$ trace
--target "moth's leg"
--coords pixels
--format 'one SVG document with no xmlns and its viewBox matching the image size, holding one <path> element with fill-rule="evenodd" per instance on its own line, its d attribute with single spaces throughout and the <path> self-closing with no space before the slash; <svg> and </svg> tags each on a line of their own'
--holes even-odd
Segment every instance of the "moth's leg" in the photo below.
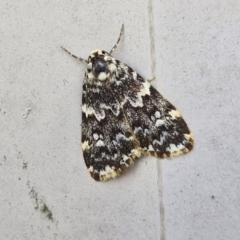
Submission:
<svg viewBox="0 0 240 240">
<path fill-rule="evenodd" d="M 114 45 L 110 52 L 110 55 L 115 51 L 118 45 L 118 43 L 119 43 L 123 33 L 124 28 L 124 24 L 122 24 L 121 30 L 119 36 L 119 37 L 116 44 Z"/>
<path fill-rule="evenodd" d="M 82 58 L 76 56 L 63 47 L 61 46 L 62 49 L 70 55 L 80 61 L 86 63 L 88 63 L 88 61 Z"/>
<path fill-rule="evenodd" d="M 153 77 L 149 79 L 145 79 L 149 82 L 150 82 L 156 79 L 154 78 L 156 77 Z"/>
</svg>

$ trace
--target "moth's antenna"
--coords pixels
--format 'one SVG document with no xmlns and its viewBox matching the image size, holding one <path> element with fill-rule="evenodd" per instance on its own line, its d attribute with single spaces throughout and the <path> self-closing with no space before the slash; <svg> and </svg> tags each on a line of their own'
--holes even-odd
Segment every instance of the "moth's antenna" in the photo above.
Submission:
<svg viewBox="0 0 240 240">
<path fill-rule="evenodd" d="M 124 28 L 124 24 L 122 24 L 121 30 L 119 36 L 119 37 L 116 44 L 114 45 L 110 52 L 110 55 L 115 51 L 118 45 L 118 43 L 119 43 L 123 33 Z"/>
<path fill-rule="evenodd" d="M 82 58 L 76 56 L 63 47 L 61 46 L 62 49 L 70 55 L 80 61 L 86 63 L 88 63 L 88 61 Z"/>
</svg>

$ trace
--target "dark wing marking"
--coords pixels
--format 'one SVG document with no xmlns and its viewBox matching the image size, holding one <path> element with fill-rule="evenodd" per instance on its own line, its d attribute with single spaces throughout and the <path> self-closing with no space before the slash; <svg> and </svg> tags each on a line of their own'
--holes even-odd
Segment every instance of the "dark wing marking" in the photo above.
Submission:
<svg viewBox="0 0 240 240">
<path fill-rule="evenodd" d="M 111 90 L 115 93 L 119 103 L 123 107 L 125 115 L 139 143 L 142 150 L 142 153 L 149 154 L 159 157 L 170 157 L 189 152 L 193 146 L 193 137 L 179 111 L 157 91 L 154 87 L 150 85 L 149 81 L 145 80 L 128 66 L 126 64 L 116 61 L 116 68 L 117 66 L 116 76 L 112 77 L 110 84 Z"/>
</svg>

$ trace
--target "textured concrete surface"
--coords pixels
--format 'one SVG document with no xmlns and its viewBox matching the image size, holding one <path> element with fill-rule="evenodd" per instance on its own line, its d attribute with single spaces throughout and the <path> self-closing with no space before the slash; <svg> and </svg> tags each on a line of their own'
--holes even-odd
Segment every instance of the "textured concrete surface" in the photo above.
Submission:
<svg viewBox="0 0 240 240">
<path fill-rule="evenodd" d="M 0 5 L 0 129 L 1 136 L 0 149 L 0 239 L 113 239 L 210 240 L 240 239 L 240 156 L 239 151 L 240 133 L 240 106 L 239 102 L 240 92 L 240 2 L 232 0 L 214 1 L 136 1 L 60 1 L 11 1 L 1 0 Z M 154 84 L 158 90 L 179 108 L 195 136 L 195 148 L 190 154 L 168 161 L 160 161 L 152 157 L 144 157 L 123 176 L 115 180 L 104 183 L 95 182 L 87 172 L 80 147 L 81 119 L 81 84 L 85 66 L 71 58 L 60 49 L 60 44 L 85 59 L 91 50 L 98 48 L 110 50 L 116 40 L 122 23 L 125 23 L 125 32 L 119 47 L 114 54 L 116 58 L 130 65 L 146 78 L 155 77 Z"/>
</svg>

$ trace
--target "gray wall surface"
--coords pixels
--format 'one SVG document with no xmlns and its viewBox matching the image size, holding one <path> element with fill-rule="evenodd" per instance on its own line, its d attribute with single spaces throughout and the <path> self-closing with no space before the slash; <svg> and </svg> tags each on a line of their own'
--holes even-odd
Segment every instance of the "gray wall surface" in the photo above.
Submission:
<svg viewBox="0 0 240 240">
<path fill-rule="evenodd" d="M 110 239 L 213 240 L 240 239 L 240 155 L 239 151 L 240 133 L 240 1 L 231 0 L 193 1 L 154 0 L 90 1 L 82 0 L 60 1 L 1 0 L 0 5 L 0 161 L 0 239 L 102 239 L 106 240 Z M 87 171 L 80 146 L 81 138 L 81 106 L 82 81 L 86 65 L 72 58 L 60 49 L 61 44 L 75 54 L 86 59 L 92 50 L 98 48 L 109 51 L 116 42 L 122 23 L 126 24 L 123 37 L 113 56 L 129 65 L 145 78 L 156 77 L 152 84 L 181 111 L 195 138 L 195 144 L 192 153 L 169 160 L 159 160 L 153 157 L 143 157 L 120 178 L 106 182 L 95 182 Z"/>
</svg>

